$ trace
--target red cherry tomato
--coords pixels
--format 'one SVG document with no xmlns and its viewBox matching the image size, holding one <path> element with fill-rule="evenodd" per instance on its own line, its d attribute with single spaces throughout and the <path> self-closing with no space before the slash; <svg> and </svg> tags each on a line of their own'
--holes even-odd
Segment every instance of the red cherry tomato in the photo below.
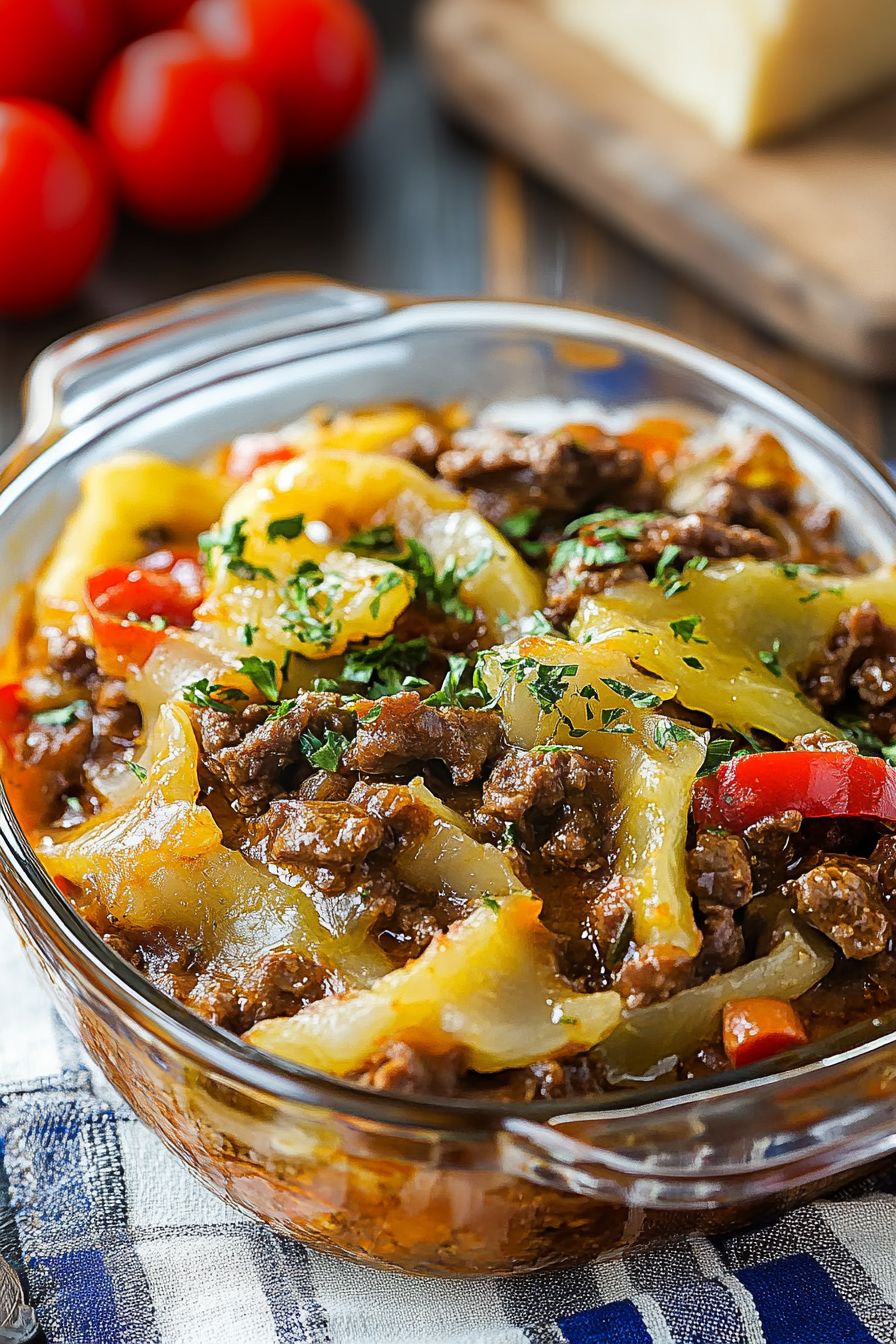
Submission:
<svg viewBox="0 0 896 1344">
<path fill-rule="evenodd" d="M 288 147 L 296 155 L 316 154 L 330 148 L 352 128 L 369 100 L 377 70 L 377 45 L 371 23 L 356 0 L 195 0 L 184 22 L 220 53 L 248 63 L 276 100 L 283 119 Z"/>
<path fill-rule="evenodd" d="M 0 97 L 19 96 L 40 98 L 75 110 L 82 105 L 98 73 L 115 51 L 119 37 L 119 25 L 114 0 L 0 0 Z"/>
<path fill-rule="evenodd" d="M 173 229 L 197 229 L 222 223 L 245 211 L 267 187 L 277 164 L 279 143 L 276 115 L 265 94 L 257 89 L 238 64 L 212 53 L 193 32 L 171 31 L 148 36 L 128 46 L 110 65 L 101 80 L 92 104 L 91 121 L 114 169 L 124 199 L 135 214 L 154 224 Z"/>
<path fill-rule="evenodd" d="M 0 100 L 0 312 L 17 315 L 39 312 L 64 302 L 77 290 L 102 253 L 112 230 L 112 196 L 107 169 L 96 144 L 68 115 L 53 107 L 28 99 Z"/>
<path fill-rule="evenodd" d="M 297 450 L 287 444 L 276 433 L 252 433 L 239 436 L 233 442 L 226 457 L 225 473 L 231 479 L 242 482 L 247 482 L 258 468 L 274 463 L 291 460 L 297 455 Z"/>
<path fill-rule="evenodd" d="M 103 667 L 142 667 L 153 651 L 164 638 L 168 627 L 189 628 L 193 623 L 194 612 L 202 600 L 204 571 L 194 554 L 164 550 L 155 553 L 136 563 L 112 566 L 93 575 L 87 582 L 86 595 L 93 626 L 95 645 Z"/>
<path fill-rule="evenodd" d="M 161 30 L 174 27 L 180 22 L 189 6 L 190 0 L 118 0 L 129 39 L 139 37 Z"/>
</svg>

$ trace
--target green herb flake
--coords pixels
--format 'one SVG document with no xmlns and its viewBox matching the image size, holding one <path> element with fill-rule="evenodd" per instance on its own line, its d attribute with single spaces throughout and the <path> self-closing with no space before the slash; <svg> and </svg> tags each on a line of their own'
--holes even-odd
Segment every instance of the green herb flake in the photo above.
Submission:
<svg viewBox="0 0 896 1344">
<path fill-rule="evenodd" d="M 578 673 L 578 665 L 553 665 L 535 663 L 535 678 L 526 686 L 529 692 L 537 702 L 542 712 L 549 713 L 555 710 L 569 688 L 568 683 L 569 679 Z M 519 660 L 531 664 L 533 660 Z"/>
<path fill-rule="evenodd" d="M 275 703 L 278 699 L 277 671 L 276 664 L 271 660 L 266 660 L 253 655 L 241 660 L 239 664 L 239 672 L 248 677 L 268 702 Z"/>
<path fill-rule="evenodd" d="M 270 521 L 267 526 L 267 538 L 270 543 L 279 539 L 288 540 L 295 540 L 303 535 L 305 524 L 305 517 L 304 512 L 290 517 Z"/>
<path fill-rule="evenodd" d="M 697 736 L 693 730 L 666 717 L 658 717 L 652 726 L 652 736 L 657 746 L 664 750 L 678 743 L 688 741 L 695 741 Z"/>
<path fill-rule="evenodd" d="M 480 900 L 481 904 L 493 913 L 498 914 L 500 907 L 498 900 L 490 894 L 484 893 L 480 893 Z"/>
<path fill-rule="evenodd" d="M 776 638 L 773 642 L 771 650 L 759 650 L 758 657 L 760 661 L 775 677 L 780 679 L 783 675 L 783 671 L 780 662 L 780 640 Z"/>
<path fill-rule="evenodd" d="M 704 665 L 696 657 L 690 656 L 685 656 L 681 659 L 685 664 L 695 670 L 705 670 Z"/>
<path fill-rule="evenodd" d="M 323 741 L 308 731 L 301 734 L 299 740 L 302 751 L 309 763 L 317 769 L 332 773 L 337 771 L 345 752 L 351 744 L 348 738 L 327 728 Z"/>
<path fill-rule="evenodd" d="M 376 595 L 370 604 L 370 611 L 373 618 L 378 619 L 380 612 L 382 597 L 402 584 L 403 576 L 398 572 L 393 570 L 382 576 L 377 582 L 374 590 Z"/>
<path fill-rule="evenodd" d="M 64 727 L 72 724 L 79 719 L 86 718 L 91 708 L 89 702 L 83 699 L 79 699 L 67 705 L 40 711 L 32 715 L 32 722 L 39 725 Z"/>
<path fill-rule="evenodd" d="M 710 740 L 707 744 L 705 758 L 697 774 L 697 778 L 701 778 L 716 772 L 722 764 L 730 759 L 734 746 L 734 739 L 719 738 Z"/>
<path fill-rule="evenodd" d="M 148 778 L 148 771 L 141 765 L 135 761 L 127 759 L 124 763 L 129 770 L 134 774 L 140 783 L 145 783 Z"/>
<path fill-rule="evenodd" d="M 627 909 L 618 933 L 611 943 L 605 955 L 605 961 L 608 968 L 614 967 L 622 961 L 632 940 L 634 929 L 634 919 L 632 910 Z"/>
<path fill-rule="evenodd" d="M 629 701 L 634 707 L 642 709 L 651 709 L 662 705 L 662 698 L 653 693 L 636 690 L 627 684 L 611 678 L 600 678 L 602 682 L 617 695 Z"/>
<path fill-rule="evenodd" d="M 426 704 L 433 707 L 440 707 L 457 706 L 462 704 L 465 693 L 460 692 L 460 684 L 470 667 L 469 661 L 464 654 L 448 654 L 449 669 L 439 690 L 427 698 Z M 473 691 L 465 694 L 474 694 L 479 698 L 480 691 Z"/>
<path fill-rule="evenodd" d="M 823 573 L 823 569 L 815 564 L 802 564 L 787 562 L 781 562 L 774 564 L 775 571 L 783 577 L 790 580 L 798 578 L 801 574 L 814 576 Z"/>
<path fill-rule="evenodd" d="M 537 745 L 532 748 L 533 754 L 573 753 L 582 751 L 582 748 L 574 745 L 568 745 L 553 743 Z"/>
<path fill-rule="evenodd" d="M 507 822 L 498 843 L 500 849 L 505 850 L 516 846 L 519 842 L 516 825 L 512 822 Z"/>
<path fill-rule="evenodd" d="M 241 627 L 240 636 L 242 643 L 247 647 L 252 647 L 254 643 L 254 637 L 260 628 L 248 622 Z"/>
<path fill-rule="evenodd" d="M 383 524 L 353 534 L 343 546 L 344 550 L 355 552 L 362 551 L 377 553 L 400 553 L 403 548 L 397 536 L 395 527 L 391 524 Z"/>
<path fill-rule="evenodd" d="M 526 538 L 537 523 L 541 515 L 541 510 L 535 506 L 518 512 L 505 519 L 500 525 L 500 530 L 507 538 L 516 541 Z"/>
<path fill-rule="evenodd" d="M 366 725 L 374 724 L 379 718 L 382 713 L 383 707 L 382 703 L 376 704 L 360 718 L 359 723 Z"/>
<path fill-rule="evenodd" d="M 210 684 L 206 677 L 183 686 L 181 693 L 185 701 L 200 708 L 217 710 L 232 714 L 236 713 L 236 705 L 232 702 L 243 702 L 248 700 L 247 695 L 239 688 L 217 684 Z"/>
<path fill-rule="evenodd" d="M 806 604 L 818 598 L 821 594 L 821 590 L 815 589 L 806 595 L 799 597 L 798 601 L 801 604 Z"/>
<path fill-rule="evenodd" d="M 699 615 L 694 615 L 669 622 L 675 639 L 679 639 L 686 643 L 692 642 L 706 645 L 708 641 L 696 635 L 697 628 L 701 623 L 703 618 Z"/>
</svg>

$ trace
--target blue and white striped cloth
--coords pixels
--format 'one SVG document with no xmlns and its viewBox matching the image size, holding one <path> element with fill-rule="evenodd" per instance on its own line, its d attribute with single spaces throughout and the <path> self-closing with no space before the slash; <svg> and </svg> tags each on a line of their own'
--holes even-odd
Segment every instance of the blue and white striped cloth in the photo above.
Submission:
<svg viewBox="0 0 896 1344">
<path fill-rule="evenodd" d="M 416 1280 L 353 1266 L 280 1238 L 231 1210 L 202 1188 L 135 1118 L 86 1061 L 33 976 L 4 917 L 0 917 L 0 1250 L 20 1274 L 49 1344 L 553 1344 L 894 1344 L 896 1340 L 896 1168 L 760 1228 L 728 1237 L 690 1239 L 577 1270 L 513 1280 L 468 1281 Z"/>
</svg>

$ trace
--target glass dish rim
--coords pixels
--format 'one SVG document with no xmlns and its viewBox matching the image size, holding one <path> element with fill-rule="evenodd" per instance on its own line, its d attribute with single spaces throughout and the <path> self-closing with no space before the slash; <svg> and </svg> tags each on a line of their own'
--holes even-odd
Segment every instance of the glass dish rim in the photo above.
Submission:
<svg viewBox="0 0 896 1344">
<path fill-rule="evenodd" d="M 348 1118 L 430 1130 L 495 1130 L 510 1121 L 559 1122 L 673 1109 L 704 1098 L 740 1096 L 744 1102 L 777 1083 L 804 1083 L 896 1043 L 896 1010 L 790 1053 L 785 1066 L 769 1061 L 740 1070 L 723 1083 L 712 1076 L 654 1088 L 556 1101 L 511 1102 L 379 1092 L 270 1055 L 202 1018 L 155 987 L 107 945 L 76 912 L 52 882 L 16 820 L 0 780 L 0 855 L 23 884 L 28 906 L 72 970 L 95 983 L 106 1000 L 125 1010 L 124 1016 L 202 1068 L 281 1103 L 328 1108 Z M 322 276 L 277 273 L 195 292 L 101 322 L 57 341 L 36 358 L 23 384 L 24 429 L 0 458 L 0 496 L 16 484 L 21 473 L 70 430 L 61 426 L 53 434 L 47 405 L 35 404 L 56 389 L 67 352 L 104 334 L 131 342 L 160 329 L 190 324 L 192 306 L 201 299 L 254 297 L 266 289 L 320 287 L 383 300 L 382 318 L 402 311 L 444 305 L 524 314 L 526 309 L 591 315 L 618 323 L 621 333 L 653 333 L 669 344 L 661 353 L 718 384 L 717 371 L 727 368 L 745 375 L 836 436 L 839 451 L 871 468 L 893 494 L 892 511 L 896 523 L 896 484 L 886 466 L 807 400 L 745 361 L 720 355 L 702 343 L 675 334 L 660 325 L 591 306 L 547 300 L 404 295 L 343 285 Z M 821 1049 L 832 1041 L 845 1044 L 835 1054 Z M 34 432 L 43 414 L 46 430 Z M 75 450 L 79 454 L 94 441 L 89 439 Z M 341 326 L 357 325 L 366 319 L 355 318 Z M 17 459 L 31 450 L 17 471 Z"/>
</svg>

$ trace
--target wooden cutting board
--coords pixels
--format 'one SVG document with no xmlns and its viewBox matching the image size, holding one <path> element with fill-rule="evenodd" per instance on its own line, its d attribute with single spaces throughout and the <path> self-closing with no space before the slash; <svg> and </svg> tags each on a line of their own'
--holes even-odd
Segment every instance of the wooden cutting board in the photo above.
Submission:
<svg viewBox="0 0 896 1344">
<path fill-rule="evenodd" d="M 896 90 L 890 90 L 830 120 L 796 140 L 760 150 L 736 152 L 719 147 L 696 123 L 660 100 L 586 44 L 570 36 L 553 23 L 542 0 L 426 0 L 421 17 L 422 43 L 438 82 L 458 112 L 494 140 L 666 260 L 705 283 L 740 310 L 800 346 L 862 376 L 896 377 Z"/>
</svg>

